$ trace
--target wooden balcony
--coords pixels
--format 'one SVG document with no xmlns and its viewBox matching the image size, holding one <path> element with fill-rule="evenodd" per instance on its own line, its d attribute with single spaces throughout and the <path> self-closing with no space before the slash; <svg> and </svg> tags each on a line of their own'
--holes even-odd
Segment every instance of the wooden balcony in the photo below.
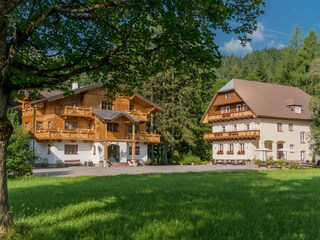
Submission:
<svg viewBox="0 0 320 240">
<path fill-rule="evenodd" d="M 260 130 L 248 130 L 246 131 L 237 131 L 227 132 L 209 133 L 205 133 L 204 136 L 204 140 L 207 141 L 213 142 L 216 141 L 221 141 L 240 140 L 258 140 L 260 137 Z"/>
<path fill-rule="evenodd" d="M 72 106 L 63 106 L 60 113 L 63 116 L 84 117 L 92 118 L 92 108 L 88 107 Z"/>
<path fill-rule="evenodd" d="M 244 111 L 240 112 L 228 113 L 216 115 L 208 115 L 208 122 L 216 122 L 232 120 L 241 119 L 253 118 L 254 116 L 254 114 L 250 111 Z"/>
<path fill-rule="evenodd" d="M 135 140 L 138 142 L 152 143 L 156 144 L 160 143 L 160 136 L 162 136 L 157 134 L 143 133 L 138 133 L 136 134 L 135 135 Z M 132 139 L 132 133 L 127 133 L 126 135 L 126 139 Z"/>
<path fill-rule="evenodd" d="M 133 117 L 140 121 L 147 121 L 148 119 L 148 115 L 147 113 L 143 113 L 139 110 L 140 111 L 130 111 L 127 113 L 133 116 Z"/>
<path fill-rule="evenodd" d="M 44 129 L 40 130 L 37 130 L 35 134 L 34 133 L 35 138 L 39 141 L 54 140 L 81 140 L 92 141 L 95 139 L 95 135 L 93 131 L 89 129 L 85 129 L 67 130 L 55 130 Z"/>
</svg>

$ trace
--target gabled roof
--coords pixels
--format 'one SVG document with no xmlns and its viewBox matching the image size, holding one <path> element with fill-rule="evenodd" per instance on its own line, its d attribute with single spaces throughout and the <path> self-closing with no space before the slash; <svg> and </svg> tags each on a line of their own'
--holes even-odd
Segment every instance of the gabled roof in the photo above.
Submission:
<svg viewBox="0 0 320 240">
<path fill-rule="evenodd" d="M 141 95 L 137 93 L 133 93 L 135 94 L 129 99 L 131 100 L 136 98 L 141 100 L 146 103 L 147 103 L 153 107 L 154 109 L 151 111 L 155 113 L 160 112 L 164 112 L 165 110 L 161 107 L 158 105 L 147 99 Z"/>
<path fill-rule="evenodd" d="M 113 121 L 123 116 L 133 123 L 140 123 L 140 121 L 135 118 L 129 114 L 128 114 L 124 112 L 119 111 L 109 110 L 93 109 L 93 114 L 95 115 L 101 119 L 105 121 Z"/>
<path fill-rule="evenodd" d="M 46 101 L 54 101 L 65 97 L 65 93 L 63 91 L 57 90 L 50 91 L 48 90 L 42 90 L 44 91 L 40 91 L 40 95 L 43 97 L 31 102 L 30 104 L 35 104 L 40 103 Z M 88 85 L 87 85 L 74 90 L 72 90 L 74 94 L 82 93 L 83 92 L 98 88 L 98 87 L 102 87 L 104 85 L 101 83 L 96 83 Z"/>
<path fill-rule="evenodd" d="M 269 83 L 264 83 L 260 82 L 236 79 L 233 79 L 220 89 L 217 94 L 231 91 L 235 91 L 240 98 L 245 102 L 253 113 L 258 117 L 274 118 L 300 120 L 312 120 L 313 118 L 312 112 L 309 109 L 310 95 L 298 88 L 294 87 Z M 301 113 L 296 113 L 289 108 L 294 105 L 301 106 Z M 212 105 L 214 105 L 214 98 L 210 104 L 204 116 L 207 114 Z M 204 117 L 202 119 L 203 122 Z"/>
</svg>

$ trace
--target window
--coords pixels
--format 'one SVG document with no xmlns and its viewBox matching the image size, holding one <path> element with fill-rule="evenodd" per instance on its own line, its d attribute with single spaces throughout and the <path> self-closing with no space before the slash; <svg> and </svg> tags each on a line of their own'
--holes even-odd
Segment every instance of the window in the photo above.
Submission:
<svg viewBox="0 0 320 240">
<path fill-rule="evenodd" d="M 74 106 L 78 106 L 78 99 L 72 99 L 71 101 L 71 105 Z"/>
<path fill-rule="evenodd" d="M 290 144 L 289 147 L 291 150 L 294 150 L 294 144 Z"/>
<path fill-rule="evenodd" d="M 107 110 L 113 110 L 113 104 L 112 103 L 108 103 L 107 106 Z"/>
<path fill-rule="evenodd" d="M 230 113 L 230 106 L 225 106 L 221 107 L 221 114 L 228 113 Z"/>
<path fill-rule="evenodd" d="M 243 143 L 239 143 L 239 150 L 241 151 L 245 151 L 245 144 Z"/>
<path fill-rule="evenodd" d="M 229 97 L 229 93 L 226 93 L 225 96 L 226 99 L 230 98 Z"/>
<path fill-rule="evenodd" d="M 233 130 L 236 131 L 237 131 L 237 125 L 235 123 L 233 126 Z"/>
<path fill-rule="evenodd" d="M 305 143 L 305 132 L 300 132 L 300 141 L 301 143 Z"/>
<path fill-rule="evenodd" d="M 65 129 L 77 129 L 78 127 L 78 122 L 75 122 L 65 121 Z"/>
<path fill-rule="evenodd" d="M 297 113 L 301 113 L 301 106 L 294 106 L 294 112 Z"/>
<path fill-rule="evenodd" d="M 242 105 L 242 110 L 244 111 L 248 110 L 248 106 L 245 104 Z"/>
<path fill-rule="evenodd" d="M 278 132 L 282 132 L 283 131 L 282 124 L 283 123 L 277 123 L 277 130 Z"/>
<path fill-rule="evenodd" d="M 78 154 L 78 145 L 65 145 L 64 147 L 64 151 L 65 155 L 73 155 Z"/>
<path fill-rule="evenodd" d="M 135 153 L 136 155 L 140 155 L 140 146 L 136 146 L 135 149 L 136 150 Z M 129 155 L 132 155 L 132 146 L 130 146 L 129 149 Z"/>
<path fill-rule="evenodd" d="M 222 127 L 222 132 L 225 132 L 225 126 Z"/>
<path fill-rule="evenodd" d="M 234 145 L 235 144 L 232 143 L 228 144 L 228 149 L 227 154 L 230 155 L 234 154 Z"/>
<path fill-rule="evenodd" d="M 306 156 L 306 152 L 304 151 L 300 151 L 300 157 L 301 161 L 305 161 Z"/>
<path fill-rule="evenodd" d="M 132 125 L 126 125 L 126 133 L 132 133 Z M 136 126 L 135 129 L 135 133 L 140 133 L 140 126 Z"/>
<path fill-rule="evenodd" d="M 117 123 L 107 123 L 107 130 L 111 132 L 118 132 L 118 130 L 119 124 Z"/>
<path fill-rule="evenodd" d="M 37 120 L 36 125 L 36 130 L 37 130 L 41 129 L 43 125 L 42 126 L 42 122 L 38 122 Z"/>
<path fill-rule="evenodd" d="M 291 123 L 289 123 L 289 131 L 293 131 L 293 124 Z"/>
<path fill-rule="evenodd" d="M 250 123 L 247 123 L 246 126 L 246 130 L 250 130 Z"/>
<path fill-rule="evenodd" d="M 311 144 L 310 147 L 310 152 L 313 153 L 314 153 L 315 149 L 315 144 Z"/>
<path fill-rule="evenodd" d="M 97 146 L 93 145 L 93 150 L 92 148 L 93 155 L 96 155 L 96 147 Z"/>
<path fill-rule="evenodd" d="M 218 147 L 218 151 L 224 152 L 223 151 L 223 144 L 219 144 Z"/>
<path fill-rule="evenodd" d="M 237 104 L 236 107 L 236 111 L 238 112 L 242 111 L 242 105 L 241 104 Z"/>
<path fill-rule="evenodd" d="M 47 146 L 47 154 L 50 155 L 51 153 L 51 145 L 49 143 Z"/>
<path fill-rule="evenodd" d="M 101 104 L 101 109 L 102 109 L 106 110 L 107 108 L 107 102 L 106 101 L 102 101 Z"/>
<path fill-rule="evenodd" d="M 129 110 L 132 111 L 134 111 L 134 105 L 132 104 L 129 105 Z"/>
<path fill-rule="evenodd" d="M 25 122 L 25 129 L 26 131 L 30 131 L 30 122 Z"/>
</svg>

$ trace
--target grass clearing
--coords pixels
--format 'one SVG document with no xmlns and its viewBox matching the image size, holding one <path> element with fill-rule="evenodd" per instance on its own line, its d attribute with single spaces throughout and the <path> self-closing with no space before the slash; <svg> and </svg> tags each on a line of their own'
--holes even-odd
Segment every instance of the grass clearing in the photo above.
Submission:
<svg viewBox="0 0 320 240">
<path fill-rule="evenodd" d="M 76 177 L 72 178 L 52 177 L 37 177 L 9 180 L 9 194 L 11 207 L 15 224 L 15 232 L 12 239 L 130 239 L 291 239 L 318 239 L 320 235 L 320 169 L 309 169 L 307 170 L 296 170 L 196 173 L 133 175 L 127 175 L 107 177 Z"/>
</svg>

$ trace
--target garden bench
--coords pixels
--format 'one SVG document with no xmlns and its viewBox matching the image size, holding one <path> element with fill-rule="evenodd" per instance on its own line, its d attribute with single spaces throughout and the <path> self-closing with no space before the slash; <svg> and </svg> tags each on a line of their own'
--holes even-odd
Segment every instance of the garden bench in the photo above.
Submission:
<svg viewBox="0 0 320 240">
<path fill-rule="evenodd" d="M 81 161 L 79 160 L 64 160 L 64 163 L 65 165 L 74 166 L 82 165 Z"/>
</svg>

